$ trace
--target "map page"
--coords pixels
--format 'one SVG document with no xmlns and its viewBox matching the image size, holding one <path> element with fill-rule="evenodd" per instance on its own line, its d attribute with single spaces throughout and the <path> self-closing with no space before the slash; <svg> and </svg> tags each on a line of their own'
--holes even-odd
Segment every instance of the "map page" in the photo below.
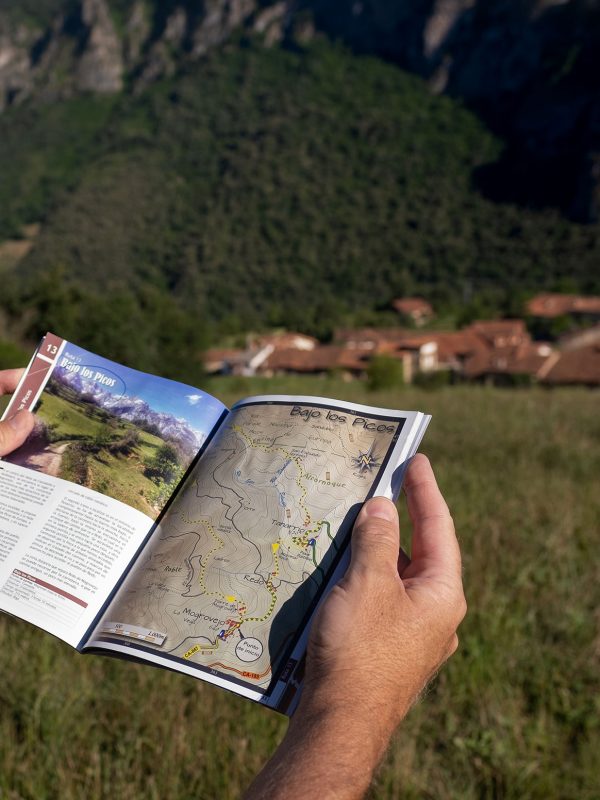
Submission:
<svg viewBox="0 0 600 800">
<path fill-rule="evenodd" d="M 191 473 L 100 622 L 90 644 L 116 642 L 182 663 L 262 694 L 272 688 L 340 556 L 361 503 L 370 495 L 388 461 L 406 418 L 395 416 L 364 416 L 358 411 L 331 405 L 274 401 L 243 404 L 233 409 Z"/>
</svg>

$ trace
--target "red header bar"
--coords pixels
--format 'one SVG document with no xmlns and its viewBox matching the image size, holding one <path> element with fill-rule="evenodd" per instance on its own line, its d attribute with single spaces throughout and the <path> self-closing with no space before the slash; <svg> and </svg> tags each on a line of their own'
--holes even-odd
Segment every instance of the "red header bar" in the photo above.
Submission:
<svg viewBox="0 0 600 800">
<path fill-rule="evenodd" d="M 23 409 L 32 410 L 41 392 L 45 386 L 58 360 L 65 340 L 51 333 L 47 333 L 42 340 L 25 374 L 5 412 L 2 418 L 8 418 Z"/>
<path fill-rule="evenodd" d="M 34 583 L 43 587 L 87 609 L 88 603 L 64 590 L 32 575 L 14 568 L 13 573 L 14 575 Z"/>
</svg>

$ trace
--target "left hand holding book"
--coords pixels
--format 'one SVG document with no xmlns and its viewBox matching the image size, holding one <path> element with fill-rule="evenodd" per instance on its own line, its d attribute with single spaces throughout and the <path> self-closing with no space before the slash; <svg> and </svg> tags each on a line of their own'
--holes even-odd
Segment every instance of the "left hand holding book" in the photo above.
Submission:
<svg viewBox="0 0 600 800">
<path fill-rule="evenodd" d="M 0 423 L 0 457 L 10 453 L 22 445 L 31 432 L 34 424 L 34 417 L 30 411 L 23 410 Z M 22 377 L 24 370 L 19 368 L 0 371 L 0 396 L 13 393 Z"/>
</svg>

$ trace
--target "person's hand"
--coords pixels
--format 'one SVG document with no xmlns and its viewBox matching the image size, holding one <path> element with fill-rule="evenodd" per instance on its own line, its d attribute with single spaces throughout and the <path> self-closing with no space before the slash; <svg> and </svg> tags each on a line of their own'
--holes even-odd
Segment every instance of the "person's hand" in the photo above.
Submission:
<svg viewBox="0 0 600 800">
<path fill-rule="evenodd" d="M 4 456 L 16 449 L 26 440 L 34 425 L 34 415 L 28 411 L 21 411 L 0 423 L 0 457 Z M 0 395 L 10 394 L 14 392 L 23 374 L 24 369 L 12 369 L 0 371 Z"/>
<path fill-rule="evenodd" d="M 315 619 L 308 645 L 306 678 L 303 692 L 304 704 L 310 708 L 315 702 L 347 707 L 368 706 L 374 728 L 383 737 L 393 730 L 438 668 L 459 646 L 456 631 L 466 611 L 461 575 L 460 552 L 449 510 L 438 488 L 429 460 L 421 454 L 415 456 L 408 468 L 404 484 L 413 531 L 412 563 L 399 562 L 400 536 L 397 510 L 392 502 L 383 498 L 373 498 L 364 505 L 355 523 L 351 543 L 351 564 L 345 576 L 331 592 Z"/>
<path fill-rule="evenodd" d="M 365 504 L 356 521 L 351 540 L 351 562 L 345 577 L 333 588 L 315 618 L 309 638 L 305 679 L 301 700 L 281 746 L 250 789 L 247 800 L 269 795 L 272 800 L 310 798 L 353 800 L 363 796 L 393 732 L 432 676 L 458 646 L 456 631 L 467 610 L 461 578 L 461 557 L 450 512 L 439 490 L 427 457 L 417 454 L 409 465 L 404 484 L 413 531 L 411 564 L 401 557 L 398 514 L 392 501 L 375 497 Z"/>
</svg>

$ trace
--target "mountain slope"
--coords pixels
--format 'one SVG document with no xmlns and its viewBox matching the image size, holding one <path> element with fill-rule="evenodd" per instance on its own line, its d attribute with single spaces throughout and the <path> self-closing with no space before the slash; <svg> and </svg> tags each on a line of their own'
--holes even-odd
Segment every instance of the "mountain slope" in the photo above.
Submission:
<svg viewBox="0 0 600 800">
<path fill-rule="evenodd" d="M 575 218 L 590 221 L 598 218 L 599 196 L 597 166 L 600 150 L 600 108 L 596 76 L 600 67 L 600 12 L 597 0 L 387 0 L 104 0 L 0 0 L 0 109 L 34 98 L 37 103 L 87 92 L 110 94 L 124 90 L 137 92 L 238 37 L 258 37 L 267 47 L 280 43 L 293 47 L 323 35 L 342 42 L 354 52 L 377 55 L 426 78 L 432 90 L 461 98 L 510 144 L 499 165 L 482 175 L 481 185 L 494 199 L 512 199 L 524 205 L 558 207 Z"/>
<path fill-rule="evenodd" d="M 178 418 L 171 414 L 154 410 L 141 398 L 125 394 L 116 395 L 102 388 L 96 383 L 58 366 L 53 373 L 52 380 L 67 387 L 84 398 L 86 402 L 94 405 L 121 419 L 126 420 L 153 432 L 164 440 L 177 443 L 190 459 L 197 453 L 205 438 L 205 434 L 199 431 L 193 430 L 185 419 Z"/>
<path fill-rule="evenodd" d="M 320 42 L 300 52 L 232 44 L 172 78 L 161 81 L 138 96 L 85 97 L 45 106 L 14 108 L 0 117 L 0 137 L 11 145 L 0 151 L 0 171 L 7 176 L 0 192 L 0 219 L 11 219 L 13 227 L 42 217 L 42 232 L 17 271 L 6 305 L 14 327 L 31 336 L 48 326 L 86 346 L 150 370 L 169 353 L 170 370 L 189 369 L 189 358 L 206 323 L 218 331 L 237 331 L 270 324 L 283 324 L 325 336 L 340 322 L 363 320 L 397 294 L 421 291 L 440 305 L 456 307 L 476 295 L 502 311 L 516 292 L 571 285 L 580 290 L 597 290 L 597 227 L 571 224 L 555 213 L 540 213 L 486 200 L 473 186 L 477 171 L 497 158 L 502 146 L 473 115 L 449 98 L 431 95 L 424 83 L 388 64 Z"/>
</svg>

